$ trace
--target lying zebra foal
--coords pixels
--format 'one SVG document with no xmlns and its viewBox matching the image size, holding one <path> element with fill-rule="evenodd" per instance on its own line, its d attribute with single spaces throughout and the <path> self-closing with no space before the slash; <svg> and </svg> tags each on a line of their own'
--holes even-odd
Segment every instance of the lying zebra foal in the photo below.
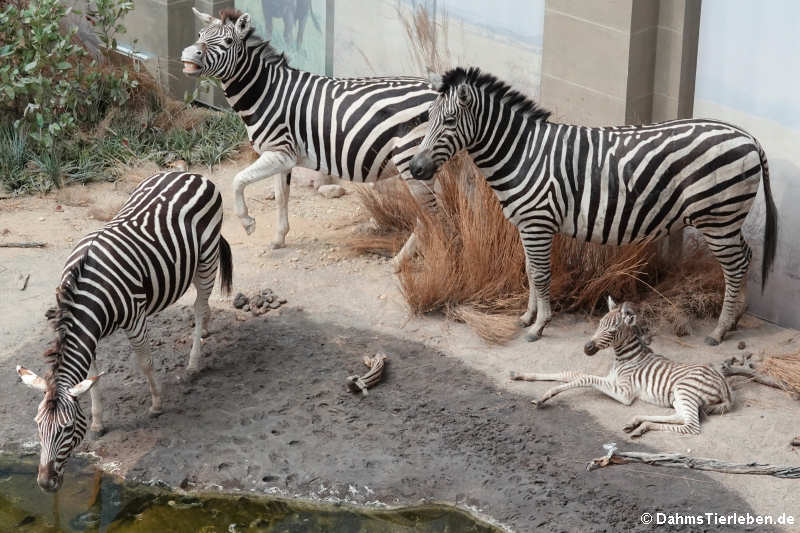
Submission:
<svg viewBox="0 0 800 533">
<path fill-rule="evenodd" d="M 626 432 L 632 432 L 632 437 L 639 437 L 649 430 L 668 431 L 684 434 L 700 434 L 700 412 L 721 414 L 730 409 L 733 401 L 731 389 L 722 374 L 709 365 L 678 363 L 653 353 L 640 337 L 636 324 L 637 316 L 631 304 L 627 301 L 618 307 L 609 296 L 609 311 L 601 320 L 596 332 L 584 348 L 584 352 L 590 356 L 603 349 L 614 346 L 615 357 L 611 370 L 605 378 L 576 372 L 566 372 L 551 374 L 525 374 L 511 373 L 511 379 L 530 381 L 561 381 L 566 383 L 548 390 L 540 400 L 532 402 L 539 407 L 556 395 L 570 389 L 582 387 L 592 387 L 628 406 L 637 398 L 652 404 L 676 409 L 674 414 L 665 416 L 636 416 L 622 429 Z"/>
<path fill-rule="evenodd" d="M 161 413 L 161 391 L 153 369 L 147 330 L 147 317 L 171 305 L 194 283 L 197 293 L 194 306 L 195 326 L 187 373 L 199 371 L 201 346 L 209 310 L 208 301 L 219 266 L 222 289 L 229 293 L 232 276 L 232 259 L 229 245 L 220 234 L 222 219 L 221 195 L 212 182 L 200 175 L 172 172 L 156 174 L 139 184 L 117 215 L 102 228 L 88 235 L 79 242 L 67 260 L 56 295 L 57 306 L 46 313 L 56 329 L 56 343 L 45 355 L 51 367 L 45 379 L 18 365 L 17 371 L 23 383 L 45 393 L 36 417 L 41 445 L 37 484 L 46 491 L 57 491 L 61 485 L 64 464 L 85 435 L 87 423 L 77 398 L 91 390 L 92 433 L 102 433 L 102 408 L 96 385 L 99 375 L 88 377 L 91 367 L 96 367 L 96 348 L 99 341 L 120 327 L 126 332 L 137 358 L 139 366 L 148 379 L 152 400 L 150 414 Z"/>
</svg>

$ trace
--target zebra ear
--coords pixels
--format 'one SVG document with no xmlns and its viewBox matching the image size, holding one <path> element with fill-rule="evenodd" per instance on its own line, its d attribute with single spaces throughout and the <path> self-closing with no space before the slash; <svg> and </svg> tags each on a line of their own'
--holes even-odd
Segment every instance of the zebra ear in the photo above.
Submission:
<svg viewBox="0 0 800 533">
<path fill-rule="evenodd" d="M 87 378 L 76 385 L 68 389 L 68 393 L 72 396 L 76 398 L 88 391 L 95 385 L 97 381 L 105 372 L 102 372 L 97 375 L 91 378 Z"/>
<path fill-rule="evenodd" d="M 439 73 L 429 70 L 427 72 L 427 77 L 431 84 L 433 89 L 436 91 L 440 91 L 442 84 L 442 77 Z"/>
<path fill-rule="evenodd" d="M 464 106 L 468 106 L 471 102 L 472 98 L 470 91 L 466 84 L 460 84 L 457 89 L 457 94 L 458 100 L 460 105 Z"/>
<path fill-rule="evenodd" d="M 636 326 L 637 317 L 636 312 L 628 302 L 622 303 L 622 309 L 623 319 L 626 324 L 630 326 Z"/>
<path fill-rule="evenodd" d="M 211 15 L 203 13 L 196 9 L 197 8 L 192 7 L 192 10 L 195 16 L 204 24 L 208 25 L 213 23 L 217 23 L 222 22 L 218 19 L 217 19 Z"/>
<path fill-rule="evenodd" d="M 609 311 L 616 309 L 617 305 L 611 297 L 610 294 L 607 298 L 608 307 Z"/>
<path fill-rule="evenodd" d="M 249 13 L 242 13 L 236 20 L 234 27 L 235 32 L 237 37 L 241 40 L 245 40 L 250 35 L 251 31 L 251 19 Z"/>
<path fill-rule="evenodd" d="M 31 388 L 41 391 L 45 391 L 47 387 L 45 380 L 33 372 L 18 365 L 16 367 L 16 371 L 24 384 Z"/>
</svg>

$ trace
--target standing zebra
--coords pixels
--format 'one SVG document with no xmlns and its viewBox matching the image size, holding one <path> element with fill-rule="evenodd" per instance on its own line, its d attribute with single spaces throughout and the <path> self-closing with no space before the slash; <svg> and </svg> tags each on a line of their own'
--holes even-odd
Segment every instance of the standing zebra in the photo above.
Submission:
<svg viewBox="0 0 800 533">
<path fill-rule="evenodd" d="M 86 433 L 86 421 L 77 397 L 91 390 L 92 432 L 99 434 L 103 431 L 101 402 L 95 384 L 102 373 L 89 378 L 90 367 L 96 367 L 95 353 L 98 341 L 121 327 L 128 335 L 140 368 L 147 378 L 152 398 L 151 415 L 161 413 L 161 392 L 154 373 L 148 340 L 147 317 L 175 302 L 193 283 L 196 289 L 194 334 L 187 372 L 198 371 L 202 340 L 209 313 L 208 302 L 219 264 L 222 289 L 229 293 L 232 279 L 232 259 L 229 245 L 220 234 L 222 219 L 222 196 L 209 180 L 200 175 L 173 172 L 156 174 L 139 185 L 114 219 L 81 240 L 67 260 L 56 295 L 57 305 L 46 314 L 53 323 L 57 336 L 55 344 L 45 355 L 51 366 L 45 379 L 17 365 L 17 371 L 24 384 L 45 393 L 36 417 L 41 445 L 38 484 L 44 490 L 57 491 L 61 484 L 64 464 Z"/>
<path fill-rule="evenodd" d="M 637 315 L 632 305 L 626 301 L 619 307 L 608 297 L 609 312 L 602 318 L 594 335 L 584 348 L 584 352 L 589 356 L 609 347 L 613 347 L 615 354 L 613 365 L 606 377 L 588 375 L 576 372 L 565 372 L 553 374 L 511 374 L 512 380 L 541 381 L 561 381 L 566 383 L 547 391 L 543 397 L 534 403 L 539 407 L 555 395 L 574 388 L 591 387 L 628 406 L 637 398 L 649 403 L 665 407 L 674 407 L 676 413 L 666 416 L 636 416 L 622 429 L 626 432 L 632 432 L 632 437 L 638 437 L 650 430 L 669 431 L 684 434 L 700 434 L 700 412 L 721 414 L 731 409 L 733 401 L 731 389 L 724 376 L 710 365 L 677 363 L 653 353 L 640 337 L 637 322 Z"/>
<path fill-rule="evenodd" d="M 200 32 L 196 43 L 184 49 L 181 57 L 186 75 L 214 77 L 220 81 L 229 104 L 244 120 L 252 146 L 261 155 L 255 162 L 237 174 L 234 180 L 235 210 L 248 234 L 253 232 L 256 222 L 248 213 L 243 191 L 248 184 L 276 174 L 275 190 L 278 207 L 278 223 L 273 248 L 283 247 L 288 229 L 288 199 L 291 168 L 300 166 L 359 182 L 373 181 L 400 173 L 419 204 L 428 209 L 435 207 L 435 198 L 429 185 L 409 179 L 408 165 L 424 135 L 428 107 L 437 94 L 426 79 L 408 77 L 340 79 L 315 75 L 289 67 L 285 58 L 264 41 L 254 37 L 249 15 L 235 10 L 223 10 L 218 19 L 193 9 L 195 14 L 206 26 Z M 413 233 L 395 259 L 396 266 L 416 249 Z"/>
<path fill-rule="evenodd" d="M 501 81 L 474 68 L 457 68 L 444 74 L 438 95 L 429 112 L 428 130 L 418 155 L 409 164 L 414 178 L 428 181 L 442 164 L 460 150 L 466 148 L 498 197 L 506 217 L 519 229 L 524 249 L 530 292 L 527 311 L 519 320 L 526 327 L 536 318 L 526 337 L 530 341 L 537 340 L 550 320 L 550 258 L 553 235 L 557 232 L 590 242 L 619 245 L 663 236 L 688 225 L 698 229 L 722 267 L 725 280 L 725 298 L 717 326 L 705 342 L 714 346 L 733 328 L 746 308 L 744 284 L 752 253 L 740 231 L 763 179 L 766 207 L 762 290 L 774 258 L 777 234 L 776 210 L 771 194 L 766 156 L 754 137 L 731 125 L 704 119 L 678 120 L 651 125 L 593 128 L 548 122 L 549 113 Z"/>
</svg>

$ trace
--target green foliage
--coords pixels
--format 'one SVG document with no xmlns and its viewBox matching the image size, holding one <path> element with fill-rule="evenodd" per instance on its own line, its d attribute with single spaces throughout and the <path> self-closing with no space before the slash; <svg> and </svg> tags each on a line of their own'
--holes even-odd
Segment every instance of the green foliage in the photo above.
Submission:
<svg viewBox="0 0 800 533">
<path fill-rule="evenodd" d="M 129 78 L 127 71 L 101 70 L 94 61 L 89 61 L 86 50 L 73 40 L 78 28 L 63 31 L 59 22 L 71 11 L 58 0 L 30 0 L 29 2 L 7 3 L 0 13 L 0 107 L 1 111 L 13 117 L 16 127 L 25 126 L 33 142 L 51 149 L 58 140 L 72 134 L 81 123 L 97 118 L 108 105 L 124 105 L 137 82 Z M 100 3 L 104 7 L 99 17 L 105 37 L 113 40 L 113 35 L 125 29 L 119 20 L 133 7 L 130 1 L 106 0 Z"/>
<path fill-rule="evenodd" d="M 114 0 L 95 0 L 93 7 L 88 11 L 88 15 L 94 24 L 95 32 L 108 50 L 115 50 L 117 47 L 116 35 L 126 33 L 126 28 L 121 22 L 125 15 L 134 8 L 134 2 Z"/>
<path fill-rule="evenodd" d="M 47 190 L 74 182 L 83 183 L 100 179 L 114 179 L 119 167 L 147 160 L 165 166 L 181 158 L 189 164 L 202 164 L 211 167 L 232 156 L 247 136 L 241 118 L 234 114 L 202 111 L 168 100 L 156 85 L 144 84 L 148 90 L 138 86 L 138 79 L 147 80 L 140 75 L 94 62 L 74 38 L 76 30 L 62 31 L 60 21 L 70 11 L 58 0 L 18 0 L 7 2 L 0 1 L 0 188 L 17 193 Z M 94 0 L 89 16 L 108 53 L 116 47 L 116 36 L 126 32 L 121 20 L 133 7 L 133 2 L 118 0 Z"/>
</svg>

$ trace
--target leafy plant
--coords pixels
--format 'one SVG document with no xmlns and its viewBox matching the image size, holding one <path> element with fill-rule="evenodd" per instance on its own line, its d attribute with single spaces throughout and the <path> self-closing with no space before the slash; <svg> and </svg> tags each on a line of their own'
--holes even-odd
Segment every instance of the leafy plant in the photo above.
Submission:
<svg viewBox="0 0 800 533">
<path fill-rule="evenodd" d="M 110 0 L 94 0 L 93 5 L 89 3 L 89 8 L 87 14 L 95 29 L 94 31 L 108 50 L 116 50 L 117 46 L 116 34 L 126 34 L 126 27 L 120 22 L 129 11 L 133 10 L 134 6 L 133 2 L 128 1 Z"/>
</svg>

